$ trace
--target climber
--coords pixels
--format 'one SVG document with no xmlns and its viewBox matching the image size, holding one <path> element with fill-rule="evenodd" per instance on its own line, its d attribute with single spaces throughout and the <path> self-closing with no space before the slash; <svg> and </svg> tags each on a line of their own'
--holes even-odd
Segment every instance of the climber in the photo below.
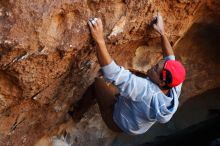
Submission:
<svg viewBox="0 0 220 146">
<path fill-rule="evenodd" d="M 108 52 L 103 35 L 103 26 L 100 18 L 95 18 L 88 21 L 92 36 L 97 44 L 96 53 L 97 51 L 97 57 L 103 74 L 103 78 L 96 78 L 94 83 L 89 88 L 94 90 L 94 95 L 97 100 L 102 117 L 107 126 L 114 131 L 119 132 L 123 132 L 134 135 L 145 133 L 155 122 L 165 123 L 168 122 L 176 111 L 178 106 L 178 99 L 180 95 L 182 84 L 185 79 L 185 70 L 183 66 L 180 62 L 175 60 L 174 52 L 169 42 L 164 29 L 163 19 L 161 15 L 157 14 L 153 19 L 153 28 L 159 33 L 161 40 L 164 58 L 147 71 L 146 77 L 141 77 L 137 76 L 128 70 L 121 66 L 117 65 Z"/>
</svg>

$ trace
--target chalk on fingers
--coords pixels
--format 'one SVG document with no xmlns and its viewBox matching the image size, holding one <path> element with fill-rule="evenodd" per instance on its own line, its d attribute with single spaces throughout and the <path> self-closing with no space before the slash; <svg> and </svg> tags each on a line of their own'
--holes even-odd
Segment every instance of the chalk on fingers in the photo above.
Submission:
<svg viewBox="0 0 220 146">
<path fill-rule="evenodd" d="M 92 28 L 92 24 L 90 20 L 89 19 L 88 23 L 90 27 L 91 28 Z"/>
</svg>

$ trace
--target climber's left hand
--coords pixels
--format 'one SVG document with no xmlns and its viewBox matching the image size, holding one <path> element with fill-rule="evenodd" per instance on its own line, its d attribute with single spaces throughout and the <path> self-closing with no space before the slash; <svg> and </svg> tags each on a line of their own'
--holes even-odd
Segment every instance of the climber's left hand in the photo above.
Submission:
<svg viewBox="0 0 220 146">
<path fill-rule="evenodd" d="M 100 18 L 92 18 L 94 19 L 90 19 L 88 22 L 92 35 L 94 39 L 97 43 L 102 43 L 104 41 L 103 32 L 103 26 L 102 22 Z"/>
</svg>

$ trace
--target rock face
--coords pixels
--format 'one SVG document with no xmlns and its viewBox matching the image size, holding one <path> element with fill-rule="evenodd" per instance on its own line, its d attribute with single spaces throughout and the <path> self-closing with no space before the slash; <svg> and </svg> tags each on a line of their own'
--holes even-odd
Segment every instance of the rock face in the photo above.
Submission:
<svg viewBox="0 0 220 146">
<path fill-rule="evenodd" d="M 146 71 L 161 58 L 160 40 L 158 34 L 155 33 L 149 25 L 154 14 L 158 11 L 165 17 L 166 31 L 169 38 L 175 49 L 177 56 L 185 65 L 188 73 L 181 100 L 184 101 L 193 96 L 220 85 L 220 60 L 218 56 L 220 43 L 220 2 L 216 0 L 140 0 L 138 1 L 126 0 L 34 0 L 30 1 L 14 0 L 8 1 L 0 1 L 0 114 L 0 145 L 32 145 L 43 136 L 49 133 L 63 122 L 68 119 L 67 113 L 71 105 L 78 101 L 88 86 L 92 83 L 94 78 L 97 74 L 99 68 L 95 54 L 95 45 L 91 38 L 87 24 L 87 20 L 92 17 L 100 17 L 103 21 L 106 41 L 109 50 L 114 59 L 120 64 L 128 68 L 133 68 L 142 71 Z"/>
</svg>

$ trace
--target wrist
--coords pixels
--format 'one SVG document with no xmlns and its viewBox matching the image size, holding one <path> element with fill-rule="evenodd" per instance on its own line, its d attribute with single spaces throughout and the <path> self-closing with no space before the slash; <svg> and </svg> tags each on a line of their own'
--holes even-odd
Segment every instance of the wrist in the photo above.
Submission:
<svg viewBox="0 0 220 146">
<path fill-rule="evenodd" d="M 99 45 L 106 43 L 105 42 L 103 37 L 102 39 L 96 40 L 96 43 Z"/>
<path fill-rule="evenodd" d="M 161 31 L 159 32 L 161 36 L 165 36 L 166 35 L 165 31 Z"/>
</svg>

